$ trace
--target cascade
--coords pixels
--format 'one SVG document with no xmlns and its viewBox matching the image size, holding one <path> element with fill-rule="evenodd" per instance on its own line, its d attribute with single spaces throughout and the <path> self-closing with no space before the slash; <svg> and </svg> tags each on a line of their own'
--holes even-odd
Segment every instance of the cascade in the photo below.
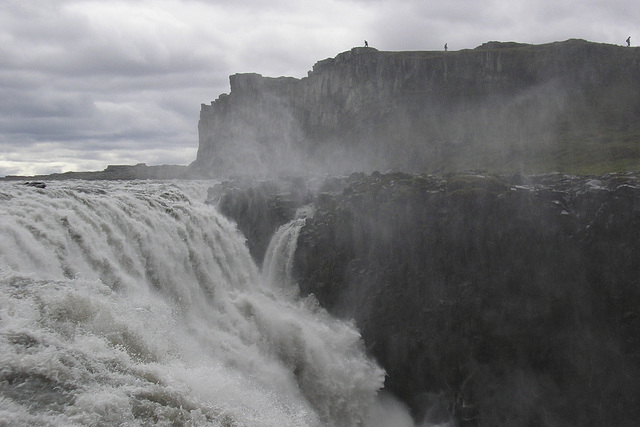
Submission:
<svg viewBox="0 0 640 427">
<path fill-rule="evenodd" d="M 307 217 L 313 214 L 313 206 L 305 206 L 298 209 L 293 220 L 281 226 L 276 232 L 272 238 L 265 254 L 263 265 L 262 273 L 265 283 L 273 288 L 277 289 L 283 294 L 292 297 L 298 297 L 299 289 L 292 276 L 293 262 L 297 241 L 300 231 L 304 225 Z"/>
<path fill-rule="evenodd" d="M 363 425 L 384 381 L 384 372 L 365 355 L 360 334 L 352 324 L 330 317 L 313 298 L 291 298 L 265 285 L 235 225 L 204 203 L 208 182 L 107 182 L 57 181 L 42 189 L 11 183 L 0 183 L 0 418 L 10 425 L 161 425 L 268 426 Z M 270 280 L 282 280 L 280 275 L 273 273 Z M 286 271 L 282 264 L 273 270 Z"/>
</svg>

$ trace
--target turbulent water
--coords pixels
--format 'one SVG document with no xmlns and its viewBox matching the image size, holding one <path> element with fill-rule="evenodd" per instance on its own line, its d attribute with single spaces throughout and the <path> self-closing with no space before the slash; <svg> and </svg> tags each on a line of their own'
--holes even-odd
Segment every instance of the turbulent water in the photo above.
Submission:
<svg viewBox="0 0 640 427">
<path fill-rule="evenodd" d="M 288 223 L 280 227 L 274 235 L 266 251 L 263 268 L 263 276 L 265 284 L 271 287 L 281 294 L 294 298 L 298 296 L 299 290 L 292 275 L 294 256 L 298 237 L 302 227 L 305 223 L 306 217 L 313 213 L 313 208 L 308 206 L 299 209 L 294 219 Z"/>
<path fill-rule="evenodd" d="M 381 413 L 374 399 L 384 380 L 384 372 L 365 355 L 359 333 L 352 324 L 331 318 L 312 297 L 303 299 L 280 289 L 291 289 L 292 283 L 273 284 L 287 276 L 268 272 L 263 279 L 234 225 L 205 203 L 207 182 L 95 182 L 52 182 L 44 189 L 6 182 L 0 184 L 0 425 L 84 425 L 343 426 L 380 424 Z M 270 260 L 273 271 L 286 271 L 287 265 Z M 373 409 L 375 421 L 367 421 Z"/>
</svg>

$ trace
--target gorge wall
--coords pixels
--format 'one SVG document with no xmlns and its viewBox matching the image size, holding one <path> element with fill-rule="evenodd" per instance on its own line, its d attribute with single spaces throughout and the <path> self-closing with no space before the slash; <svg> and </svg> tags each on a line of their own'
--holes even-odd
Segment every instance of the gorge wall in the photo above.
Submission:
<svg viewBox="0 0 640 427">
<path fill-rule="evenodd" d="M 412 172 L 435 172 L 482 169 L 498 172 L 591 171 L 598 172 L 640 166 L 640 49 L 593 43 L 580 39 L 542 45 L 490 42 L 470 50 L 442 52 L 384 52 L 371 48 L 356 48 L 315 64 L 307 77 L 300 79 L 289 77 L 270 78 L 255 74 L 237 74 L 230 77 L 231 91 L 201 109 L 199 125 L 199 149 L 194 168 L 211 176 L 299 174 L 303 172 L 344 173 L 356 171 L 393 170 Z"/>
<path fill-rule="evenodd" d="M 270 181 L 210 191 L 222 212 L 236 220 L 256 258 L 264 256 L 264 236 L 291 218 L 296 206 L 312 202 L 316 208 L 300 231 L 292 272 L 303 296 L 313 294 L 322 307 L 343 319 L 353 319 L 360 330 L 367 348 L 387 372 L 385 387 L 409 405 L 418 425 L 441 425 L 454 419 L 458 426 L 536 426 L 635 425 L 640 413 L 640 174 L 629 173 L 582 177 L 560 174 L 502 176 L 472 173 L 414 174 L 376 172 L 329 179 L 317 186 Z"/>
<path fill-rule="evenodd" d="M 640 416 L 640 310 L 640 183 L 638 174 L 579 177 L 555 174 L 526 177 L 466 174 L 418 175 L 376 173 L 350 182 L 341 193 L 322 193 L 315 201 L 316 211 L 300 232 L 296 254 L 297 278 L 302 294 L 313 293 L 323 306 L 341 317 L 355 319 L 369 349 L 387 371 L 386 386 L 411 406 L 417 418 L 438 425 L 453 415 L 461 425 L 504 426 L 632 425 Z"/>
<path fill-rule="evenodd" d="M 231 76 L 231 91 L 200 110 L 198 157 L 190 168 L 201 176 L 254 176 L 223 181 L 209 191 L 210 202 L 236 221 L 256 262 L 261 263 L 269 240 L 278 227 L 293 218 L 298 207 L 311 203 L 315 208 L 300 231 L 292 272 L 303 296 L 312 294 L 329 313 L 355 321 L 369 351 L 387 371 L 386 388 L 408 404 L 418 425 L 501 426 L 636 425 L 640 410 L 640 174 L 640 50 L 577 40 L 540 45 L 489 42 L 475 49 L 456 52 L 380 52 L 371 48 L 356 48 L 315 64 L 308 76 L 301 79 L 243 74 Z"/>
</svg>

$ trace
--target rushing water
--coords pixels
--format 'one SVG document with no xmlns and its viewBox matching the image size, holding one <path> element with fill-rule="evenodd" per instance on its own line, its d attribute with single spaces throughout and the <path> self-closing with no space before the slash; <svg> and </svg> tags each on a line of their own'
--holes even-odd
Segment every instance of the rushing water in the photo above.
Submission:
<svg viewBox="0 0 640 427">
<path fill-rule="evenodd" d="M 288 223 L 280 227 L 273 236 L 266 252 L 263 267 L 263 275 L 264 283 L 274 289 L 279 293 L 293 298 L 297 297 L 299 293 L 299 289 L 293 277 L 293 264 L 297 240 L 302 227 L 305 223 L 307 215 L 313 215 L 313 208 L 309 206 L 305 206 L 297 211 L 294 219 Z"/>
<path fill-rule="evenodd" d="M 287 275 L 270 274 L 267 286 L 234 225 L 205 203 L 207 182 L 97 182 L 71 181 L 49 183 L 45 190 L 10 182 L 0 183 L 0 425 L 84 425 L 345 426 L 381 423 L 375 395 L 384 383 L 384 372 L 365 355 L 359 333 L 352 324 L 331 318 L 312 297 L 302 299 L 279 289 L 289 289 L 293 284 L 273 285 Z M 373 406 L 376 421 L 365 421 Z M 273 270 L 286 271 L 286 265 L 280 265 Z"/>
</svg>

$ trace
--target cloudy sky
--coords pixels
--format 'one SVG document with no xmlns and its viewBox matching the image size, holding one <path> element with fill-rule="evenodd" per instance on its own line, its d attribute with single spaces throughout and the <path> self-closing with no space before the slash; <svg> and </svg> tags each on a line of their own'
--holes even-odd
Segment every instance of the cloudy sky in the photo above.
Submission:
<svg viewBox="0 0 640 427">
<path fill-rule="evenodd" d="M 640 9 L 628 0 L 486 0 L 131 0 L 0 0 L 0 176 L 15 174 L 27 175 L 69 171 L 103 170 L 108 164 L 188 164 L 195 159 L 198 143 L 197 124 L 201 102 L 207 104 L 229 90 L 228 76 L 240 72 L 257 72 L 264 75 L 304 77 L 314 63 L 365 43 L 380 50 L 440 50 L 446 41 L 450 50 L 473 48 L 489 40 L 543 43 L 576 38 L 621 45 L 629 35 L 640 44 Z"/>
</svg>

